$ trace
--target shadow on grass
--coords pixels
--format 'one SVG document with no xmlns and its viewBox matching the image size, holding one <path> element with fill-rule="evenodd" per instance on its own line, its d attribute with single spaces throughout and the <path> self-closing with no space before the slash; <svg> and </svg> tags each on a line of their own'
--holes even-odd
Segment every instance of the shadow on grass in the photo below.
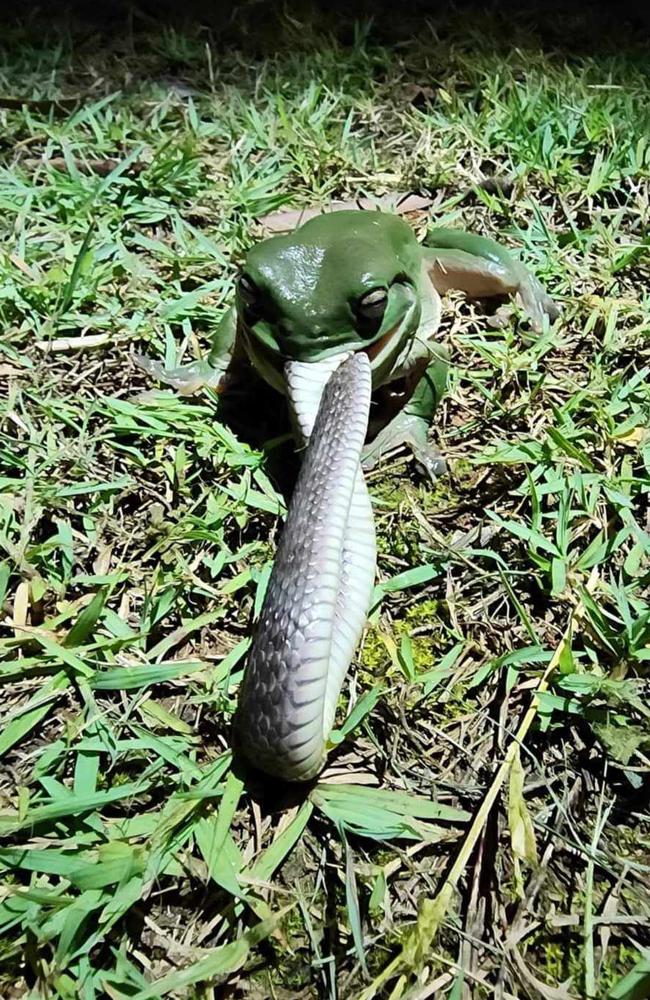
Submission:
<svg viewBox="0 0 650 1000">
<path fill-rule="evenodd" d="M 566 55 L 592 55 L 647 47 L 650 35 L 650 9 L 644 0 L 578 0 L 569 4 L 560 0 L 492 0 L 491 4 L 474 0 L 458 0 L 453 6 L 441 0 L 410 0 L 400 5 L 398 15 L 391 0 L 334 0 L 326 5 L 310 0 L 292 0 L 291 4 L 279 4 L 273 0 L 257 0 L 218 2 L 211 0 L 141 0 L 136 4 L 123 0 L 98 5 L 91 0 L 52 0 L 43 4 L 34 0 L 0 12 L 0 22 L 20 26 L 24 39 L 37 44 L 53 34 L 74 35 L 78 45 L 86 35 L 97 32 L 123 39 L 162 29 L 205 32 L 206 38 L 216 49 L 235 47 L 250 55 L 271 55 L 296 48 L 304 50 L 322 45 L 327 35 L 345 46 L 355 44 L 360 28 L 376 42 L 389 46 L 433 32 L 440 41 L 452 33 L 458 45 L 458 27 L 466 24 L 469 51 L 475 43 L 482 50 L 504 53 L 515 48 L 553 50 Z M 10 35 L 4 43 L 15 44 Z"/>
</svg>

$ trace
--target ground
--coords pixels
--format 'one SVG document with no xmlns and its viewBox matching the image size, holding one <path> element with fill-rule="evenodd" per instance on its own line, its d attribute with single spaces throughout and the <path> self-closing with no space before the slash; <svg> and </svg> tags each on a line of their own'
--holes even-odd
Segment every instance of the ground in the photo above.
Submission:
<svg viewBox="0 0 650 1000">
<path fill-rule="evenodd" d="M 98 26 L 91 5 L 66 19 L 35 11 L 0 36 L 0 323 L 1 672 L 4 682 L 1 785 L 0 993 L 1 997 L 323 997 L 630 998 L 650 996 L 650 862 L 648 722 L 649 258 L 650 109 L 644 22 L 626 7 L 467 10 L 331 6 L 243 4 L 206 27 L 210 4 L 184 25 L 168 11 L 120 11 Z M 231 294 L 239 262 L 270 212 L 338 199 L 410 191 L 428 195 L 433 205 L 411 219 L 422 235 L 430 218 L 500 238 L 538 274 L 563 309 L 556 327 L 533 337 L 522 314 L 450 297 L 442 331 L 455 356 L 451 388 L 433 433 L 449 462 L 449 476 L 432 489 L 405 451 L 369 476 L 379 534 L 378 588 L 364 642 L 343 691 L 332 758 L 319 787 L 299 794 L 256 781 L 231 762 L 229 725 L 256 609 L 269 570 L 286 500 L 275 398 L 270 394 L 243 429 L 229 424 L 214 393 L 179 399 L 148 382 L 133 361 L 135 351 L 169 360 L 202 354 Z"/>
</svg>

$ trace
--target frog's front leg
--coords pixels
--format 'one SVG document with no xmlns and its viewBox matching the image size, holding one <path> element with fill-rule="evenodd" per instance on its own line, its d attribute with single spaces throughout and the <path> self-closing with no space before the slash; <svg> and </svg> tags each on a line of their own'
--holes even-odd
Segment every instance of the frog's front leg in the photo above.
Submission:
<svg viewBox="0 0 650 1000">
<path fill-rule="evenodd" d="M 514 296 L 528 315 L 534 329 L 538 332 L 542 330 L 545 315 L 551 323 L 559 316 L 559 309 L 535 276 L 503 247 L 491 239 L 456 230 L 439 228 L 428 231 L 423 254 L 430 280 L 440 295 L 451 289 L 459 289 L 472 298 L 480 298 L 505 295 Z"/>
<path fill-rule="evenodd" d="M 235 307 L 230 307 L 216 328 L 208 357 L 171 369 L 166 369 L 162 362 L 138 355 L 134 359 L 137 365 L 150 376 L 176 389 L 180 395 L 190 395 L 205 387 L 213 388 L 217 391 L 223 391 L 226 383 L 227 371 L 236 352 L 237 317 Z"/>
<path fill-rule="evenodd" d="M 428 441 L 428 432 L 435 413 L 446 388 L 450 358 L 447 348 L 441 345 L 430 347 L 433 359 L 424 372 L 409 399 L 397 414 L 375 437 L 365 448 L 362 458 L 363 470 L 373 469 L 387 454 L 403 444 L 408 445 L 417 461 L 425 470 L 431 479 L 435 480 L 445 472 L 445 462 L 437 448 Z"/>
</svg>

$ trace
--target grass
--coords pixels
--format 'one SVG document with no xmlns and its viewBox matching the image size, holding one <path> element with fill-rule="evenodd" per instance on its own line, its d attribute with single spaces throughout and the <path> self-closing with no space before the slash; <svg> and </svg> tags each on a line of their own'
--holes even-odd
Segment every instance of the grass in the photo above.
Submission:
<svg viewBox="0 0 650 1000">
<path fill-rule="evenodd" d="M 0 324 L 0 477 L 2 753 L 0 994 L 4 997 L 392 997 L 643 998 L 650 989 L 650 941 L 648 492 L 650 483 L 648 229 L 650 164 L 647 48 L 629 26 L 593 8 L 536 21 L 525 8 L 515 16 L 448 11 L 428 20 L 377 8 L 372 22 L 298 5 L 289 12 L 245 5 L 213 30 L 134 13 L 101 32 L 86 21 L 29 19 L 4 29 L 0 51 Z M 229 726 L 247 648 L 286 502 L 291 454 L 272 393 L 256 409 L 235 399 L 233 421 L 214 394 L 180 399 L 148 386 L 132 361 L 133 351 L 174 359 L 203 352 L 227 302 L 242 253 L 263 231 L 258 218 L 283 207 L 412 189 L 432 192 L 432 218 L 497 237 L 518 249 L 564 308 L 559 326 L 534 339 L 516 311 L 497 324 L 481 307 L 450 296 L 442 330 L 456 359 L 451 387 L 436 427 L 451 475 L 433 491 L 403 453 L 369 477 L 379 531 L 379 582 L 364 644 L 344 689 L 333 757 L 320 785 L 302 798 L 259 784 L 231 763 Z M 416 212 L 413 223 L 423 234 L 430 217 Z"/>
</svg>

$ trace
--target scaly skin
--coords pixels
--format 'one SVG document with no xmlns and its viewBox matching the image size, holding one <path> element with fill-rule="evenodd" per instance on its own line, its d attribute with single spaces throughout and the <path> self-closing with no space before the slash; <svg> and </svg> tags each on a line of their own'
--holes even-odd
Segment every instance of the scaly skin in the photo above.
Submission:
<svg viewBox="0 0 650 1000">
<path fill-rule="evenodd" d="M 363 626 L 372 587 L 374 528 L 359 462 L 367 469 L 400 444 L 407 443 L 419 463 L 433 479 L 445 469 L 443 459 L 427 440 L 429 427 L 446 385 L 449 356 L 436 338 L 441 312 L 440 296 L 453 287 L 475 297 L 516 296 L 537 331 L 558 311 L 538 281 L 502 247 L 492 241 L 454 230 L 433 229 L 422 247 L 403 218 L 377 212 L 343 211 L 315 217 L 290 235 L 272 237 L 251 248 L 245 261 L 234 303 L 215 332 L 208 359 L 166 372 L 158 362 L 139 361 L 148 372 L 186 394 L 205 386 L 225 390 L 230 362 L 245 356 L 269 384 L 287 396 L 298 440 L 308 445 L 246 671 L 237 715 L 240 749 L 267 772 L 290 780 L 310 780 L 320 769 L 340 687 Z M 314 621 L 308 581 L 324 572 L 332 584 L 318 589 Z M 364 435 L 358 419 L 361 412 L 371 439 L 359 456 L 346 438 L 346 427 L 360 449 Z M 368 422 L 366 390 L 383 404 Z M 319 551 L 328 552 L 325 570 L 318 562 Z M 363 363 L 346 359 L 364 353 Z M 363 386 L 356 405 L 355 386 Z M 313 443 L 309 439 L 318 412 Z"/>
</svg>

